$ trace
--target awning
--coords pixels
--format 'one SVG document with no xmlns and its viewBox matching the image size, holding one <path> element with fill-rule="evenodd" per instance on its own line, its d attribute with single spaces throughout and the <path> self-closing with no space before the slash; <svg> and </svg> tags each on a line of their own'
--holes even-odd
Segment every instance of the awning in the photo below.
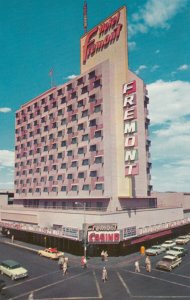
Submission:
<svg viewBox="0 0 190 300">
<path fill-rule="evenodd" d="M 168 230 L 160 232 L 159 232 L 152 234 L 151 234 L 144 236 L 141 237 L 131 241 L 131 244 L 134 244 L 149 240 L 159 237 L 171 234 L 172 232 L 172 230 Z"/>
</svg>

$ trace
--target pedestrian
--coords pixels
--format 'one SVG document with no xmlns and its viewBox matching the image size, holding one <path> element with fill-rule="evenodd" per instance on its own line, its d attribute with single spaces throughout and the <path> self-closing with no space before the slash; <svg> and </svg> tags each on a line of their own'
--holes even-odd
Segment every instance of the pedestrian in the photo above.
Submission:
<svg viewBox="0 0 190 300">
<path fill-rule="evenodd" d="M 135 261 L 135 272 L 140 272 L 140 270 L 139 261 Z"/>
<path fill-rule="evenodd" d="M 106 250 L 104 253 L 104 260 L 107 261 L 108 261 L 108 254 Z"/>
<path fill-rule="evenodd" d="M 63 266 L 63 275 L 66 275 L 68 271 L 67 270 L 67 263 L 64 259 Z"/>
<path fill-rule="evenodd" d="M 103 262 L 105 258 L 105 253 L 103 249 L 101 252 L 101 258 Z"/>
<path fill-rule="evenodd" d="M 14 235 L 12 235 L 11 238 L 12 243 L 14 243 Z"/>
<path fill-rule="evenodd" d="M 68 262 L 69 261 L 68 257 L 65 257 L 64 259 L 67 264 L 67 269 L 69 267 Z"/>
<path fill-rule="evenodd" d="M 105 281 L 109 280 L 108 279 L 107 271 L 105 267 L 103 267 L 102 274 L 102 280 L 105 284 Z"/>
<path fill-rule="evenodd" d="M 151 272 L 151 262 L 149 257 L 147 256 L 146 255 L 145 263 L 146 267 L 146 271 L 149 272 Z"/>
<path fill-rule="evenodd" d="M 83 269 L 86 269 L 87 267 L 87 260 L 85 256 L 82 256 L 81 261 L 81 265 Z"/>
<path fill-rule="evenodd" d="M 64 258 L 64 256 L 60 256 L 58 262 L 58 263 L 60 270 L 63 268 Z"/>
<path fill-rule="evenodd" d="M 29 295 L 28 300 L 33 300 L 34 299 L 34 295 L 32 291 Z"/>
</svg>

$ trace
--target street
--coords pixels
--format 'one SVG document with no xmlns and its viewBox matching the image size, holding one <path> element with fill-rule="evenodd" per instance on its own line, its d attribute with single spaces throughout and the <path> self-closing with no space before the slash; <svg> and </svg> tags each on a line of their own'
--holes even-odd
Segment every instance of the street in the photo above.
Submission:
<svg viewBox="0 0 190 300">
<path fill-rule="evenodd" d="M 181 265 L 171 272 L 162 271 L 155 269 L 155 263 L 164 255 L 159 255 L 155 257 L 151 257 L 152 269 L 151 273 L 146 272 L 144 262 L 146 258 L 139 253 L 135 253 L 124 257 L 109 257 L 107 262 L 102 262 L 100 257 L 90 258 L 88 262 L 88 267 L 86 270 L 81 268 L 80 261 L 80 257 L 69 255 L 69 267 L 67 275 L 63 275 L 62 271 L 58 267 L 58 263 L 47 258 L 38 256 L 35 251 L 29 251 L 20 247 L 15 247 L 15 245 L 7 244 L 0 242 L 0 257 L 1 261 L 7 259 L 13 259 L 21 263 L 22 266 L 29 270 L 29 278 L 13 281 L 4 275 L 0 275 L 0 279 L 4 279 L 6 283 L 5 291 L 0 295 L 0 299 L 15 299 L 24 300 L 28 299 L 30 293 L 34 292 L 34 299 L 48 300 L 53 299 L 59 300 L 64 299 L 100 299 L 111 300 L 118 299 L 122 300 L 127 299 L 149 299 L 153 300 L 158 299 L 189 299 L 190 289 L 190 267 L 189 254 L 184 257 Z M 104 284 L 101 278 L 103 266 L 106 266 L 108 273 L 108 280 Z M 134 263 L 136 259 L 140 259 L 140 273 L 135 273 L 134 268 Z M 190 249 L 190 244 L 186 247 Z"/>
</svg>

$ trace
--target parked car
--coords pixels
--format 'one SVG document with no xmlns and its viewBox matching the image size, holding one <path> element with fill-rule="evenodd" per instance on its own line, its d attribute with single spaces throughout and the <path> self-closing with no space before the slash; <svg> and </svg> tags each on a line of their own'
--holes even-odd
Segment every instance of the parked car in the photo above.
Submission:
<svg viewBox="0 0 190 300">
<path fill-rule="evenodd" d="M 166 241 L 162 244 L 160 245 L 163 247 L 167 250 L 170 249 L 176 245 L 176 242 L 172 240 L 168 240 Z"/>
<path fill-rule="evenodd" d="M 166 248 L 165 248 L 160 245 L 154 245 L 152 246 L 145 251 L 146 255 L 157 255 L 162 253 L 166 251 Z"/>
<path fill-rule="evenodd" d="M 186 235 L 182 236 L 179 236 L 176 240 L 176 244 L 182 244 L 183 245 L 188 243 L 190 239 L 188 239 L 190 238 Z"/>
<path fill-rule="evenodd" d="M 40 256 L 44 256 L 52 259 L 59 259 L 59 257 L 64 256 L 64 252 L 58 251 L 57 248 L 45 248 L 47 249 L 39 250 L 38 253 Z"/>
<path fill-rule="evenodd" d="M 159 269 L 167 270 L 170 271 L 174 268 L 180 265 L 181 261 L 182 263 L 182 258 L 180 257 L 181 258 L 171 255 L 167 255 L 165 256 L 156 264 L 156 268 Z"/>
<path fill-rule="evenodd" d="M 0 293 L 6 285 L 4 280 L 0 279 Z"/>
<path fill-rule="evenodd" d="M 1 274 L 4 274 L 8 276 L 13 280 L 26 277 L 28 276 L 28 271 L 24 268 L 17 262 L 13 260 L 4 260 L 0 265 L 0 270 Z"/>
<path fill-rule="evenodd" d="M 169 255 L 171 255 L 169 254 L 176 256 L 181 257 L 185 256 L 188 252 L 188 250 L 182 247 L 176 246 L 173 247 L 165 253 Z"/>
</svg>

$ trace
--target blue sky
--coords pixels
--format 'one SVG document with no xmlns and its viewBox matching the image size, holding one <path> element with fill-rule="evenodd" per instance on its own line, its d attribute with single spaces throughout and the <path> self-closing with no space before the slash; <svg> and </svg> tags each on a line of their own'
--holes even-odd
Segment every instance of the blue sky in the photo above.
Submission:
<svg viewBox="0 0 190 300">
<path fill-rule="evenodd" d="M 190 41 L 189 37 L 190 19 L 190 0 L 131 0 L 125 1 L 103 0 L 88 0 L 88 30 L 103 20 L 123 5 L 127 5 L 128 20 L 129 68 L 141 77 L 146 83 L 149 91 L 150 101 L 149 109 L 151 122 L 150 135 L 152 142 L 151 152 L 152 158 L 152 183 L 155 191 L 173 191 L 190 192 L 190 107 L 189 103 L 190 87 Z M 83 34 L 83 0 L 68 1 L 64 0 L 14 0 L 8 1 L 0 0 L 1 5 L 0 16 L 0 121 L 0 189 L 9 189 L 13 187 L 14 161 L 14 132 L 15 112 L 22 104 L 50 88 L 49 70 L 53 68 L 56 85 L 64 83 L 73 75 L 78 75 L 80 71 L 80 38 Z"/>
</svg>

